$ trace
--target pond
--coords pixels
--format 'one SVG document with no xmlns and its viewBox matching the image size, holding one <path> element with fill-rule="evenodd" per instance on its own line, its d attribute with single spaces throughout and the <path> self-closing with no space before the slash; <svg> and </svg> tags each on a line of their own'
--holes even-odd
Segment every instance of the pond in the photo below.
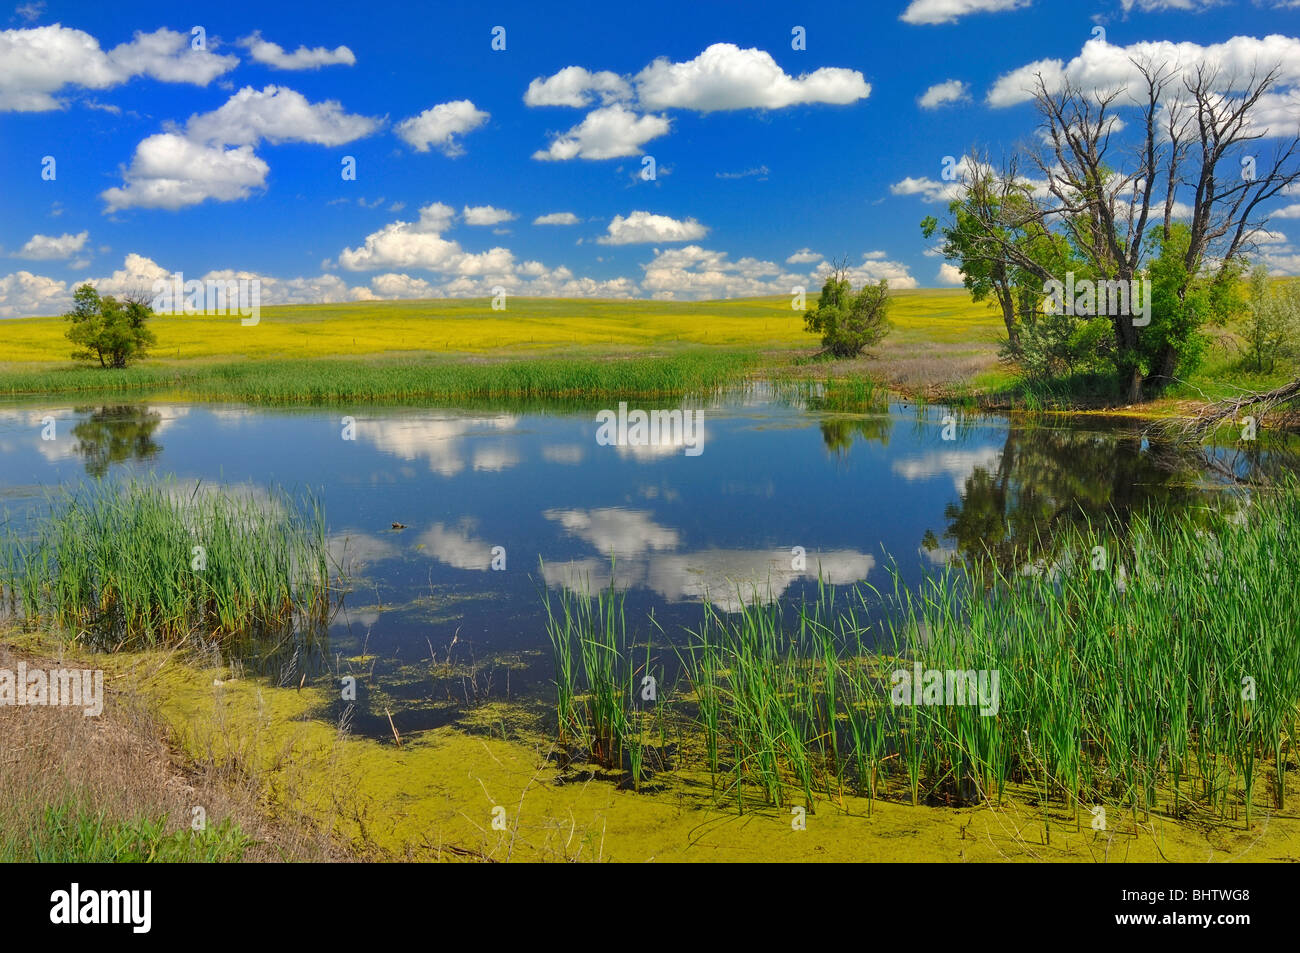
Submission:
<svg viewBox="0 0 1300 953">
<path fill-rule="evenodd" d="M 293 409 L 182 403 L 8 405 L 0 408 L 0 510 L 12 530 L 43 511 L 49 491 L 96 479 L 157 476 L 257 495 L 272 487 L 317 495 L 327 514 L 331 550 L 348 591 L 324 639 L 247 651 L 246 663 L 279 683 L 298 684 L 299 672 L 349 671 L 366 675 L 367 697 L 359 700 L 356 729 L 378 735 L 389 733 L 388 714 L 401 732 L 449 723 L 480 702 L 504 699 L 542 702 L 553 675 L 543 593 L 615 585 L 626 593 L 626 617 L 641 631 L 654 624 L 668 643 L 699 621 L 704 597 L 725 612 L 755 600 L 813 598 L 820 584 L 915 587 L 951 560 L 985 561 L 1016 572 L 1049 557 L 1053 536 L 1069 523 L 1125 521 L 1154 508 L 1233 505 L 1227 487 L 1276 463 L 1265 450 L 1227 448 L 1190 456 L 1144 438 L 1141 424 L 1087 419 L 969 415 L 944 407 L 895 402 L 870 413 L 833 413 L 809 390 L 752 385 L 693 402 L 654 442 L 601 435 L 600 406 L 530 404 L 451 408 L 364 407 Z"/>
</svg>

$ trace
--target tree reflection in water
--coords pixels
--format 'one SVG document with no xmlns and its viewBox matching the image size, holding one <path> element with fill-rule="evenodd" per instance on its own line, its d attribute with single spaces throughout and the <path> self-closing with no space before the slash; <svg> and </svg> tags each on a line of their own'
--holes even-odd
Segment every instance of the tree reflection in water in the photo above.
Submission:
<svg viewBox="0 0 1300 953">
<path fill-rule="evenodd" d="M 1158 510 L 1177 510 L 1191 515 L 1207 513 L 1207 483 L 1222 482 L 1206 465 L 1205 455 L 1168 443 L 1158 442 L 1136 430 L 1101 432 L 1066 426 L 1044 426 L 1012 421 L 995 465 L 977 466 L 965 480 L 960 501 L 946 506 L 945 548 L 933 531 L 926 534 L 922 546 L 935 553 L 949 547 L 969 563 L 1012 572 L 1029 563 L 1056 556 L 1055 545 L 1073 529 L 1109 525 L 1122 535 L 1136 517 Z"/>
<path fill-rule="evenodd" d="M 886 415 L 864 417 L 839 417 L 823 419 L 820 424 L 821 434 L 827 449 L 838 455 L 846 454 L 858 438 L 870 442 L 878 442 L 887 447 L 893 423 L 892 418 Z"/>
<path fill-rule="evenodd" d="M 87 473 L 97 478 L 104 476 L 113 465 L 131 461 L 147 460 L 157 455 L 163 449 L 153 438 L 162 421 L 162 415 L 146 407 L 131 405 L 118 406 L 106 406 L 91 410 L 88 416 L 76 424 L 71 432 L 77 441 L 77 451 L 82 458 Z"/>
</svg>

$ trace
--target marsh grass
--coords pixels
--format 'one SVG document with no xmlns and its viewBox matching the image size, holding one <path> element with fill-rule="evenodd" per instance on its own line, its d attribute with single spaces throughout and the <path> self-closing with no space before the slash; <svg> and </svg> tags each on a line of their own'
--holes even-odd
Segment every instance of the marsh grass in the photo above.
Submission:
<svg viewBox="0 0 1300 953">
<path fill-rule="evenodd" d="M 657 356 L 585 358 L 577 357 L 518 357 L 508 360 L 449 361 L 445 359 L 407 358 L 267 360 L 137 366 L 118 371 L 85 368 L 27 369 L 17 365 L 0 372 L 0 395 L 83 394 L 169 395 L 179 398 L 273 404 L 388 403 L 513 399 L 634 398 L 672 397 L 707 392 L 741 378 L 758 360 L 750 351 L 693 349 Z"/>
<path fill-rule="evenodd" d="M 96 647 L 112 649 L 180 644 L 193 635 L 234 640 L 320 628 L 330 610 L 328 553 L 323 510 L 309 497 L 301 510 L 287 494 L 252 495 L 158 481 L 116 483 L 100 481 L 50 497 L 46 516 L 36 518 L 29 534 L 12 528 L 0 541 L 0 597 L 27 625 L 48 624 L 70 631 Z"/>
<path fill-rule="evenodd" d="M 1180 817 L 1192 813 L 1250 824 L 1261 807 L 1284 810 L 1286 764 L 1294 760 L 1300 699 L 1300 492 L 1290 487 L 1197 520 L 1159 511 L 1124 528 L 1083 525 L 1058 542 L 1053 563 L 1025 558 L 1014 571 L 951 565 L 911 591 L 893 574 L 893 589 L 883 594 L 865 585 L 841 594 L 822 586 L 816 598 L 796 605 L 754 597 L 733 613 L 709 605 L 679 654 L 687 688 L 673 712 L 697 738 L 717 796 L 743 810 L 752 803 L 779 806 L 858 795 L 870 806 L 879 797 L 931 804 L 999 803 L 1011 788 L 1033 791 L 1041 806 L 1059 805 L 1080 824 L 1090 806 L 1105 805 L 1140 822 L 1153 811 Z M 892 697 L 896 673 L 919 664 L 928 673 L 999 673 L 998 696 L 916 703 Z M 602 641 L 598 678 L 620 682 L 612 641 Z M 1106 568 L 1093 568 L 1097 545 L 1107 550 Z M 611 697 L 609 714 L 586 716 L 619 725 Z M 616 630 L 626 640 L 621 609 Z"/>
<path fill-rule="evenodd" d="M 547 626 L 559 672 L 557 714 L 561 737 L 588 750 L 592 758 L 606 767 L 619 767 L 630 732 L 632 661 L 627 636 L 622 594 L 612 584 L 593 596 L 579 595 L 563 589 L 558 598 L 558 609 L 553 608 L 549 592 L 546 596 Z"/>
<path fill-rule="evenodd" d="M 821 413 L 880 414 L 888 413 L 890 408 L 890 393 L 872 377 L 861 375 L 846 377 L 820 377 L 785 374 L 764 383 L 763 397 L 771 401 Z"/>
<path fill-rule="evenodd" d="M 862 640 L 868 629 L 861 620 L 869 590 L 854 591 L 854 603 L 836 607 L 836 593 L 822 587 L 816 599 L 791 607 L 772 599 L 747 599 L 738 612 L 724 613 L 706 604 L 703 623 L 692 633 L 681 660 L 703 733 L 716 789 L 743 805 L 748 789 L 769 805 L 784 806 L 796 796 L 812 812 L 818 797 L 842 799 L 847 787 L 873 796 L 883 754 L 885 710 L 878 690 L 883 656 L 868 652 Z"/>
<path fill-rule="evenodd" d="M 857 376 L 849 378 L 826 380 L 818 392 L 809 396 L 808 405 L 810 410 L 856 413 L 886 413 L 889 409 L 888 393 L 870 377 Z"/>
<path fill-rule="evenodd" d="M 624 594 L 612 583 L 593 595 L 561 590 L 554 604 L 549 590 L 544 597 L 548 632 L 556 665 L 557 717 L 560 744 L 611 770 L 626 771 L 638 789 L 647 770 L 661 766 L 658 751 L 665 745 L 654 745 L 655 730 L 660 729 L 658 700 L 644 698 L 647 675 L 658 683 L 650 639 L 636 645 L 629 636 L 624 609 Z"/>
</svg>

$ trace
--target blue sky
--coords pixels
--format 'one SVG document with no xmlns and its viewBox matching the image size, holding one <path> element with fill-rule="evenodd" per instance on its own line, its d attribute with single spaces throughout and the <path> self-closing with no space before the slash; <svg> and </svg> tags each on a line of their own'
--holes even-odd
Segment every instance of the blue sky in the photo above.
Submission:
<svg viewBox="0 0 1300 953">
<path fill-rule="evenodd" d="M 0 309 L 0 317 L 60 313 L 76 283 L 89 279 L 109 291 L 150 284 L 161 273 L 259 275 L 265 303 L 486 294 L 498 284 L 510 293 L 695 298 L 787 293 L 797 282 L 812 286 L 826 258 L 849 257 L 859 277 L 888 277 L 895 287 L 935 287 L 956 281 L 918 231 L 921 217 L 944 209 L 943 159 L 980 144 L 995 153 L 1033 137 L 1037 116 L 1020 91 L 1030 63 L 1107 81 L 1120 79 L 1135 49 L 1239 65 L 1276 59 L 1284 66 L 1273 114 L 1294 127 L 1300 107 L 1300 3 L 1141 0 L 1077 3 L 1028 0 L 901 0 L 893 3 L 727 4 L 517 4 L 348 3 L 289 9 L 266 3 L 174 4 L 23 3 L 0 19 Z M 1264 253 L 1276 271 L 1300 273 L 1288 231 L 1300 208 L 1280 201 Z M 505 50 L 493 50 L 493 27 L 504 27 Z M 345 156 L 355 158 L 355 180 L 341 177 Z M 643 156 L 653 156 L 656 176 L 643 179 Z M 794 27 L 804 28 L 805 50 L 794 49 Z M 193 26 L 203 27 L 202 49 L 194 49 Z M 573 224 L 534 224 L 548 214 Z"/>
</svg>

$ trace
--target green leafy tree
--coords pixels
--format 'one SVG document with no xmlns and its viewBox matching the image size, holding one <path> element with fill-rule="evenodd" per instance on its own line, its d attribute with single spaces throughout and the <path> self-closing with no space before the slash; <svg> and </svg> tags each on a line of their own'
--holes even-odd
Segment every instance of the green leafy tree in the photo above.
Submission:
<svg viewBox="0 0 1300 953">
<path fill-rule="evenodd" d="M 1041 382 L 1081 373 L 1097 373 L 1106 369 L 1111 343 L 1111 328 L 1109 319 L 1102 317 L 1081 317 L 1060 313 L 1030 311 L 1023 315 L 1019 323 L 1019 333 L 1015 342 L 1008 340 L 1001 344 L 1000 355 L 1006 363 L 1014 363 L 1028 380 Z"/>
<path fill-rule="evenodd" d="M 890 327 L 887 314 L 889 301 L 887 281 L 866 282 L 857 293 L 853 292 L 846 263 L 835 263 L 822 288 L 817 307 L 805 312 L 805 327 L 808 332 L 821 335 L 823 351 L 837 357 L 853 357 L 877 343 L 887 334 Z"/>
<path fill-rule="evenodd" d="M 1245 306 L 1246 322 L 1243 332 L 1250 360 L 1259 372 L 1273 372 L 1279 359 L 1294 360 L 1300 352 L 1300 282 L 1275 283 L 1270 277 L 1266 266 L 1258 265 L 1249 274 L 1249 290 Z"/>
<path fill-rule="evenodd" d="M 947 205 L 951 220 L 945 225 L 932 215 L 920 222 L 924 238 L 931 239 L 937 234 L 942 238 L 940 253 L 958 266 L 973 301 L 994 300 L 1001 311 L 1007 335 L 999 347 L 1003 360 L 1018 367 L 1027 379 L 1042 381 L 1067 373 L 1097 370 L 1098 358 L 1109 352 L 1095 320 L 1063 313 L 1046 314 L 1042 308 L 1044 280 L 1071 270 L 1080 275 L 1087 274 L 1087 264 L 1078 258 L 1066 236 L 1049 231 L 1039 217 L 1031 183 L 1018 172 L 1014 161 L 1002 170 L 968 156 L 962 193 Z"/>
<path fill-rule="evenodd" d="M 74 308 L 63 316 L 71 323 L 65 335 L 77 348 L 72 354 L 73 359 L 98 360 L 102 368 L 125 368 L 129 362 L 143 356 L 157 340 L 146 324 L 153 313 L 145 294 L 126 295 L 122 300 L 109 296 L 101 296 L 92 285 L 84 284 L 74 291 Z"/>
<path fill-rule="evenodd" d="M 1037 217 L 1031 183 L 1017 172 L 1014 164 L 1003 170 L 996 170 L 986 161 L 969 157 L 966 163 L 965 182 L 960 196 L 949 203 L 950 221 L 944 226 L 932 215 L 921 221 L 922 236 L 931 240 L 937 232 L 942 238 L 941 254 L 949 261 L 958 263 L 964 283 L 974 301 L 995 300 L 1003 316 L 1010 351 L 1017 350 L 1021 323 L 1037 309 L 1045 279 L 1072 266 L 1071 253 L 1067 240 L 1048 231 Z"/>
<path fill-rule="evenodd" d="M 1150 241 L 1152 251 L 1146 275 L 1151 283 L 1151 323 L 1137 339 L 1131 354 L 1132 366 L 1146 378 L 1156 374 L 1163 379 L 1194 371 L 1202 361 L 1209 341 L 1201 329 L 1207 324 L 1222 324 L 1234 307 L 1235 291 L 1241 272 L 1241 258 L 1219 264 L 1217 273 L 1198 265 L 1188 266 L 1192 232 L 1186 224 L 1174 222 L 1167 231 L 1155 232 Z"/>
</svg>

